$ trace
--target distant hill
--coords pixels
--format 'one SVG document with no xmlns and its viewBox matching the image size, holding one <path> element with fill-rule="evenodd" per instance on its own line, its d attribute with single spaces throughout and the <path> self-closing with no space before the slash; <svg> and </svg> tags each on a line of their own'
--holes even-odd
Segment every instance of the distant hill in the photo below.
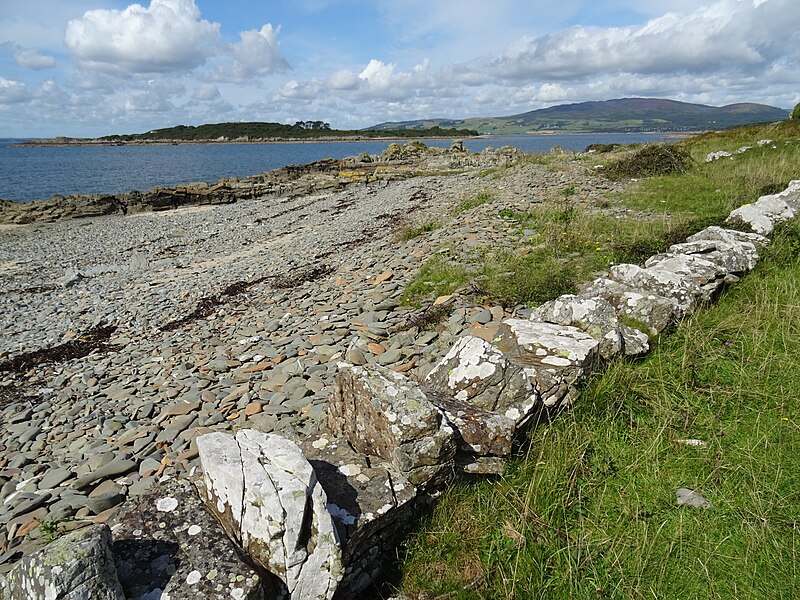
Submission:
<svg viewBox="0 0 800 600">
<path fill-rule="evenodd" d="M 569 133 L 577 133 L 667 131 L 695 131 L 718 130 L 734 126 L 762 122 L 772 122 L 786 119 L 790 115 L 787 110 L 760 104 L 742 103 L 719 107 L 687 103 L 666 99 L 625 98 L 612 100 L 566 104 L 504 117 L 474 118 L 461 120 L 437 119 L 383 123 L 367 129 L 372 130 L 414 130 L 428 128 L 432 126 L 475 129 L 483 134 L 512 134 L 555 131 Z"/>
</svg>

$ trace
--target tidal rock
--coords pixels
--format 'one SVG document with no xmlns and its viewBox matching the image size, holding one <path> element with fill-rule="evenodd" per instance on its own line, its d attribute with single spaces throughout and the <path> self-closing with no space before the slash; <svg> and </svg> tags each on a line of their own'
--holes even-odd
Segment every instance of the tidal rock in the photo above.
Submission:
<svg viewBox="0 0 800 600">
<path fill-rule="evenodd" d="M 599 350 L 602 357 L 607 360 L 621 354 L 628 356 L 639 356 L 649 351 L 648 337 L 645 333 L 621 323 L 613 306 L 602 298 L 588 298 L 571 295 L 563 295 L 557 299 L 546 303 L 535 309 L 530 315 L 530 319 L 561 325 L 577 327 L 590 335 L 600 343 Z"/>
<path fill-rule="evenodd" d="M 252 430 L 241 430 L 234 436 L 219 431 L 196 438 L 204 476 L 201 495 L 209 508 L 216 514 L 230 536 L 239 543 L 252 560 L 281 579 L 293 600 L 331 599 L 342 576 L 341 549 L 337 531 L 327 507 L 327 498 L 312 467 L 295 443 L 285 438 Z"/>
<path fill-rule="evenodd" d="M 171 479 L 152 487 L 145 493 L 125 503 L 109 523 L 113 537 L 113 548 L 118 578 L 127 598 L 166 597 L 174 600 L 238 598 L 244 600 L 262 600 L 264 593 L 261 577 L 240 559 L 237 550 L 214 517 L 206 510 L 193 484 L 185 479 Z"/>
<path fill-rule="evenodd" d="M 456 447 L 454 431 L 441 411 L 430 402 L 422 390 L 403 376 L 389 369 L 378 366 L 360 367 L 342 364 L 336 377 L 334 391 L 328 405 L 327 429 L 336 436 L 346 437 L 357 451 L 391 461 L 414 485 L 437 484 L 452 471 Z"/>
<path fill-rule="evenodd" d="M 82 598 L 102 600 L 123 600 L 125 596 L 118 580 L 111 549 L 111 533 L 106 525 L 93 525 L 62 536 L 37 553 L 23 558 L 7 575 L 0 575 L 0 595 L 4 598 L 18 599 L 39 598 Z"/>
</svg>

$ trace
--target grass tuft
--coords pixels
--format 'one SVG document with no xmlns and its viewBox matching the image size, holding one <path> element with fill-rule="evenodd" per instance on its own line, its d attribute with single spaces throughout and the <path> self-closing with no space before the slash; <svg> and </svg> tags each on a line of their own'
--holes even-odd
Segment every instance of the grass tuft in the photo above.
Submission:
<svg viewBox="0 0 800 600">
<path fill-rule="evenodd" d="M 408 241 L 416 238 L 426 233 L 429 233 L 441 227 L 441 223 L 434 221 L 428 221 L 419 225 L 415 225 L 408 222 L 401 223 L 396 232 L 395 237 L 398 241 Z"/>
</svg>

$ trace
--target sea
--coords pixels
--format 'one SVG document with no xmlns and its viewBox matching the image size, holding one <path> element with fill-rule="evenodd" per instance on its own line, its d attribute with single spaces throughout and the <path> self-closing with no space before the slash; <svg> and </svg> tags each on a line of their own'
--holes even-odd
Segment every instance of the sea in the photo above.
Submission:
<svg viewBox="0 0 800 600">
<path fill-rule="evenodd" d="M 196 182 L 212 183 L 227 177 L 246 177 L 292 164 L 303 164 L 327 158 L 342 158 L 362 153 L 379 154 L 389 145 L 386 141 L 280 143 L 258 144 L 212 144 L 133 146 L 55 146 L 21 147 L 15 145 L 27 140 L 13 139 L 0 139 L 0 199 L 24 202 L 50 198 L 55 195 L 120 193 L 134 190 L 145 191 L 153 187 L 167 187 Z M 556 145 L 571 151 L 581 151 L 593 143 L 640 143 L 666 141 L 670 135 L 665 133 L 612 134 L 597 134 L 489 136 L 465 140 L 464 145 L 472 152 L 479 152 L 487 147 L 514 146 L 527 153 L 546 153 Z M 449 147 L 450 139 L 422 140 L 431 147 Z"/>
</svg>

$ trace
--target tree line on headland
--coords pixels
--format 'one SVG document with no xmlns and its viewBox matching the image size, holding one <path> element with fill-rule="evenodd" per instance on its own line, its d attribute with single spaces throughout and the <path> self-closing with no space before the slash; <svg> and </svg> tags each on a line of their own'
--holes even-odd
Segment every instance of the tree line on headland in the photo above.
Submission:
<svg viewBox="0 0 800 600">
<path fill-rule="evenodd" d="M 236 122 L 209 124 L 194 126 L 181 125 L 137 134 L 115 135 L 105 136 L 97 139 L 106 142 L 123 141 L 175 140 L 196 141 L 242 141 L 286 139 L 369 138 L 399 137 L 403 138 L 436 137 L 465 137 L 478 135 L 477 131 L 465 128 L 458 129 L 454 128 L 445 129 L 437 126 L 422 130 L 373 131 L 361 130 L 346 130 L 332 129 L 329 124 L 321 121 L 299 121 L 292 125 L 267 122 Z"/>
</svg>

